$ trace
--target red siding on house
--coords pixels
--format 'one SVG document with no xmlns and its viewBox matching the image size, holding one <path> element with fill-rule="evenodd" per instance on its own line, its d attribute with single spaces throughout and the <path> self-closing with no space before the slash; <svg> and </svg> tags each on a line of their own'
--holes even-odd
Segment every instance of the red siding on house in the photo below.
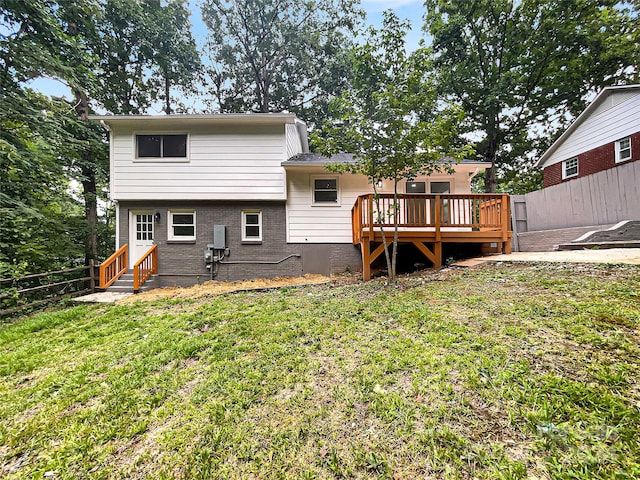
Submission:
<svg viewBox="0 0 640 480">
<path fill-rule="evenodd" d="M 562 163 L 557 163 L 544 168 L 543 173 L 543 184 L 544 188 L 558 184 L 562 182 Z"/>
<path fill-rule="evenodd" d="M 543 183 L 545 188 L 554 185 L 567 181 L 582 177 L 615 167 L 624 163 L 640 160 L 640 131 L 631 135 L 631 145 L 632 155 L 630 160 L 616 164 L 615 161 L 615 141 L 597 148 L 591 150 L 578 155 L 578 175 L 564 180 L 562 178 L 562 162 L 557 163 L 544 168 L 543 173 Z"/>
</svg>

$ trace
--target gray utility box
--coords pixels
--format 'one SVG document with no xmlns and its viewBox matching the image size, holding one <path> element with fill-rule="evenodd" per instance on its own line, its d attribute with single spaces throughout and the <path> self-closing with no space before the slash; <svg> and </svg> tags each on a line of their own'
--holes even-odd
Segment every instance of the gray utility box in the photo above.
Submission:
<svg viewBox="0 0 640 480">
<path fill-rule="evenodd" d="M 222 250 L 226 248 L 226 226 L 222 225 L 213 225 L 213 250 Z"/>
</svg>

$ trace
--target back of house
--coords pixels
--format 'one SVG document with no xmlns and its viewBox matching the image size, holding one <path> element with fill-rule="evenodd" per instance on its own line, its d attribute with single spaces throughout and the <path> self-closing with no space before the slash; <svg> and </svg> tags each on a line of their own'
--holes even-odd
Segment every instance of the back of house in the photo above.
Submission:
<svg viewBox="0 0 640 480">
<path fill-rule="evenodd" d="M 213 278 L 224 281 L 264 277 L 297 276 L 309 273 L 329 274 L 363 269 L 360 245 L 354 244 L 352 210 L 359 196 L 372 193 L 373 188 L 367 176 L 331 173 L 325 167 L 328 162 L 354 162 L 353 156 L 344 154 L 329 159 L 309 152 L 306 125 L 292 113 L 275 114 L 239 114 L 140 116 L 93 116 L 94 120 L 101 121 L 110 131 L 111 199 L 116 205 L 116 249 L 127 245 L 129 269 L 154 245 L 157 251 L 157 275 L 160 285 L 190 285 Z M 455 174 L 439 173 L 399 184 L 402 193 L 429 194 L 469 194 L 471 178 L 487 165 L 468 161 L 454 166 Z M 380 181 L 379 192 L 393 192 L 393 182 Z"/>
</svg>

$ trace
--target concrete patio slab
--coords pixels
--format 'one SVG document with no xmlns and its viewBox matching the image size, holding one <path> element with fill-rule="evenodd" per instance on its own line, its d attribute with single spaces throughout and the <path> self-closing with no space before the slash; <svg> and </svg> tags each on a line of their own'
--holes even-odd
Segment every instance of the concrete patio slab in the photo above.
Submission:
<svg viewBox="0 0 640 480">
<path fill-rule="evenodd" d="M 97 292 L 89 295 L 73 298 L 73 301 L 83 303 L 114 303 L 119 300 L 133 295 L 132 293 L 118 292 Z"/>
<path fill-rule="evenodd" d="M 482 260 L 486 262 L 545 262 L 568 263 L 594 263 L 625 264 L 640 265 L 640 248 L 614 248 L 610 249 L 594 250 L 595 249 L 582 250 L 559 251 L 547 252 L 516 252 L 509 254 L 492 255 L 475 259 L 473 260 Z"/>
</svg>

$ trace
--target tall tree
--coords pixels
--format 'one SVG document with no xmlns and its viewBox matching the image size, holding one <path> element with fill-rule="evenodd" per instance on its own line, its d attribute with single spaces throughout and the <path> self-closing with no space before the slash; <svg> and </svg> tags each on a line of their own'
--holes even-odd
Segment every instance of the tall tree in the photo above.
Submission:
<svg viewBox="0 0 640 480">
<path fill-rule="evenodd" d="M 100 13 L 95 19 L 96 31 L 88 36 L 88 42 L 97 59 L 96 71 L 97 75 L 96 89 L 91 92 L 90 96 L 110 112 L 118 114 L 138 114 L 146 112 L 157 100 L 162 100 L 165 113 L 172 113 L 171 89 L 177 89 L 183 94 L 191 93 L 201 65 L 191 28 L 186 0 L 171 0 L 163 2 L 159 0 L 103 0 L 104 4 Z"/>
<path fill-rule="evenodd" d="M 329 167 L 337 171 L 368 175 L 373 186 L 377 203 L 377 222 L 381 230 L 390 281 L 395 280 L 398 239 L 399 206 L 398 183 L 403 179 L 409 179 L 443 169 L 451 169 L 441 163 L 445 157 L 458 162 L 472 151 L 467 146 L 457 147 L 457 125 L 462 119 L 458 108 L 445 109 L 438 101 L 435 85 L 428 75 L 427 51 L 420 49 L 407 56 L 405 41 L 408 24 L 389 11 L 384 14 L 382 30 L 370 29 L 367 42 L 353 51 L 353 86 L 331 101 L 332 120 L 324 125 L 320 133 L 314 135 L 313 140 L 319 151 L 326 155 L 342 152 L 353 152 L 356 160 L 355 164 L 336 164 Z M 394 199 L 391 212 L 384 211 L 380 205 L 375 182 L 380 179 L 388 179 L 394 182 Z M 393 223 L 394 227 L 391 253 L 382 224 Z"/>
<path fill-rule="evenodd" d="M 589 93 L 637 73 L 637 49 L 632 40 L 633 20 L 627 8 L 617 0 L 474 0 L 426 0 L 425 30 L 432 36 L 439 82 L 441 91 L 460 104 L 468 116 L 466 131 L 481 139 L 475 144 L 478 154 L 493 166 L 485 174 L 485 190 L 495 193 L 497 184 L 496 170 L 522 159 L 516 156 L 525 150 L 525 142 L 534 143 L 531 133 L 537 125 L 540 135 L 533 135 L 539 138 L 552 136 L 554 131 L 584 107 L 585 96 Z"/>
<path fill-rule="evenodd" d="M 93 106 L 100 105 L 113 113 L 144 113 L 156 100 L 162 100 L 166 111 L 171 111 L 171 89 L 188 89 L 193 83 L 192 71 L 200 66 L 188 22 L 189 13 L 184 0 L 58 0 L 5 0 L 0 5 L 0 142 L 2 185 L 0 200 L 3 216 L 3 229 L 24 224 L 33 228 L 7 234 L 3 230 L 2 259 L 9 263 L 36 265 L 34 253 L 50 243 L 32 229 L 43 224 L 44 210 L 50 219 L 56 206 L 65 205 L 61 212 L 78 212 L 68 206 L 76 203 L 67 190 L 70 178 L 81 184 L 85 215 L 85 260 L 98 259 L 100 225 L 97 199 L 103 194 L 100 187 L 107 184 L 108 164 L 103 130 L 87 120 Z M 71 89 L 74 98 L 68 101 L 46 99 L 27 88 L 28 82 L 44 76 L 59 80 Z M 65 228 L 64 214 L 55 218 L 61 222 L 59 229 L 48 227 L 41 231 L 60 240 L 57 232 L 65 230 L 71 243 L 73 229 Z M 33 238 L 30 250 L 19 246 L 26 238 Z M 67 251 L 58 242 L 56 252 Z"/>
<path fill-rule="evenodd" d="M 78 229 L 78 204 L 69 193 L 68 157 L 63 147 L 72 145 L 77 146 L 76 139 L 66 131 L 61 120 L 73 114 L 73 109 L 64 102 L 50 100 L 34 92 L 25 85 L 33 79 L 45 76 L 78 85 L 84 78 L 83 66 L 87 57 L 78 39 L 73 34 L 77 26 L 66 17 L 73 11 L 82 11 L 89 19 L 96 3 L 90 0 L 68 1 L 56 3 L 42 0 L 4 1 L 0 6 L 3 29 L 0 39 L 0 180 L 2 184 L 0 195 L 0 207 L 2 214 L 2 241 L 0 255 L 1 267 L 11 273 L 23 273 L 63 264 L 79 258 L 76 241 L 82 230 Z"/>
<path fill-rule="evenodd" d="M 257 112 L 292 111 L 314 124 L 325 111 L 329 98 L 338 93 L 348 84 L 348 68 L 346 52 L 350 44 L 351 33 L 361 18 L 362 13 L 357 7 L 357 0 L 318 0 L 310 2 L 301 2 L 293 0 L 204 0 L 202 7 L 203 18 L 209 30 L 209 46 L 213 65 L 209 73 L 216 107 L 225 112 L 252 111 Z"/>
</svg>

